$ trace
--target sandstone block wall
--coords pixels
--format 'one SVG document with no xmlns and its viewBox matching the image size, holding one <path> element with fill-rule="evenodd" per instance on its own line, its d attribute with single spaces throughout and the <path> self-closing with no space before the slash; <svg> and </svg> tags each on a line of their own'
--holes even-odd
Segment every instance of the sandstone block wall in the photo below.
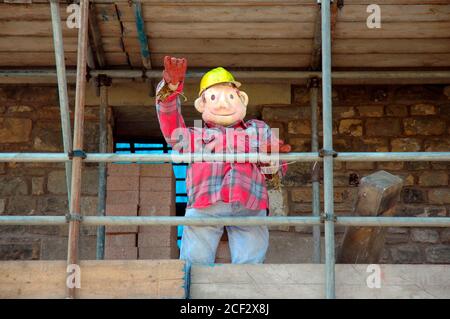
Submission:
<svg viewBox="0 0 450 319">
<path fill-rule="evenodd" d="M 439 85 L 393 86 L 335 86 L 333 92 L 333 115 L 334 143 L 336 151 L 450 151 L 450 110 L 449 89 Z M 381 169 L 404 178 L 405 184 L 397 209 L 398 216 L 450 216 L 449 162 L 363 162 L 359 163 L 335 163 L 335 214 L 346 214 L 352 207 L 358 181 L 361 177 Z M 0 89 L 0 152 L 61 152 L 62 146 L 58 97 L 56 86 L 14 86 L 2 85 Z M 0 163 L 0 214 L 64 215 L 68 211 L 64 165 L 49 163 Z M 310 118 L 309 95 L 305 87 L 292 87 L 291 104 L 287 104 L 289 94 L 281 89 L 283 100 L 255 98 L 251 96 L 266 97 L 269 85 L 263 86 L 264 94 L 258 95 L 259 86 L 253 85 L 249 91 L 252 104 L 249 113 L 266 121 L 272 126 L 280 129 L 281 135 L 297 151 L 310 151 Z M 450 263 L 450 230 L 437 228 L 389 228 L 383 261 L 393 263 Z M 0 233 L 0 259 L 65 259 L 67 247 L 67 227 L 43 226 L 23 227 L 2 225 Z M 160 173 L 158 169 L 145 173 L 141 169 L 139 177 L 132 175 L 125 180 L 110 177 L 109 186 L 111 191 L 117 191 L 116 196 L 109 197 L 109 214 L 129 213 L 143 215 L 171 212 L 171 195 L 162 183 L 153 183 L 151 179 L 163 176 L 144 175 Z M 271 199 L 276 207 L 271 214 L 311 215 L 311 180 L 309 163 L 292 163 L 284 182 L 284 193 L 271 193 Z M 311 245 L 311 229 L 307 227 L 279 227 L 272 230 L 267 262 L 304 262 L 310 260 Z M 144 234 L 140 241 L 138 235 L 146 233 L 145 228 L 125 227 L 115 231 L 124 243 L 134 243 L 135 249 L 129 249 L 114 256 L 153 258 L 163 248 L 147 247 L 156 240 Z M 97 165 L 84 164 L 81 202 L 83 215 L 97 214 Z M 85 128 L 85 150 L 98 152 L 98 107 L 91 103 L 86 107 Z M 81 258 L 95 259 L 95 227 L 82 227 L 80 244 Z M 147 96 L 131 95 L 125 99 L 120 87 L 111 92 L 111 103 L 125 103 L 127 107 L 152 104 Z M 222 242 L 218 257 L 219 262 L 227 260 L 226 242 Z M 70 102 L 74 100 L 74 89 L 70 86 L 69 93 Z M 337 246 L 343 229 L 337 228 Z M 132 85 L 126 88 L 127 92 L 133 89 Z M 139 192 L 136 187 L 138 180 Z"/>
<path fill-rule="evenodd" d="M 0 86 L 0 152 L 62 152 L 63 148 L 59 107 L 58 92 L 55 86 L 11 86 Z M 0 163 L 0 214 L 15 215 L 65 215 L 68 211 L 68 202 L 64 164 L 58 163 Z M 62 226 L 1 226 L 0 231 L 0 259 L 66 259 L 68 226 Z M 84 215 L 96 215 L 97 205 L 98 173 L 96 164 L 85 164 L 82 176 L 82 188 L 81 209 Z M 84 143 L 86 151 L 98 152 L 98 107 L 86 106 Z M 81 258 L 95 259 L 95 237 L 96 231 L 94 227 L 82 227 L 80 245 Z M 74 89 L 70 86 L 69 91 L 70 102 L 74 100 Z M 70 105 L 72 124 L 73 129 L 73 105 Z"/>
<path fill-rule="evenodd" d="M 450 101 L 443 86 L 335 86 L 333 90 L 333 139 L 336 151 L 361 152 L 450 151 Z M 335 191 L 334 195 L 336 214 L 345 214 L 351 210 L 356 195 L 358 179 L 377 170 L 385 170 L 404 179 L 404 187 L 397 208 L 396 216 L 450 216 L 450 188 L 449 184 L 450 162 L 362 162 L 344 163 L 336 162 L 334 177 Z M 443 228 L 426 229 L 420 228 L 389 228 L 383 261 L 391 263 L 450 263 L 450 230 Z M 305 87 L 293 87 L 293 104 L 288 106 L 262 106 L 261 117 L 273 127 L 279 128 L 281 137 L 292 145 L 294 151 L 310 151 L 310 136 L 311 132 L 309 95 Z M 310 171 L 311 163 L 292 163 L 283 184 L 288 198 L 285 205 L 289 207 L 289 215 L 311 215 L 312 192 Z M 311 227 L 290 227 L 289 230 L 311 237 Z M 337 245 L 344 229 L 337 227 Z M 321 131 L 322 124 L 318 123 Z"/>
</svg>

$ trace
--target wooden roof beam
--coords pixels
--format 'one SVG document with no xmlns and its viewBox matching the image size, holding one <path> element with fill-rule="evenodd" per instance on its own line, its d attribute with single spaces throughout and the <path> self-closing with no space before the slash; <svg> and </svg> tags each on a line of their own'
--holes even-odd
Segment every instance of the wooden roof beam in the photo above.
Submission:
<svg viewBox="0 0 450 319">
<path fill-rule="evenodd" d="M 320 69 L 321 59 L 321 14 L 320 5 L 319 3 L 318 8 L 316 15 L 316 19 L 314 27 L 314 31 L 313 44 L 311 56 L 311 62 L 310 64 L 311 70 L 315 71 L 319 69 Z"/>
<path fill-rule="evenodd" d="M 102 41 L 97 19 L 95 4 L 91 3 L 89 9 L 89 41 L 92 52 L 92 54 L 95 58 L 97 64 L 99 68 L 104 68 L 106 65 L 105 53 L 104 53 Z"/>
<path fill-rule="evenodd" d="M 150 52 L 147 37 L 145 30 L 145 26 L 144 19 L 142 15 L 142 6 L 140 1 L 133 1 L 133 9 L 135 17 L 136 26 L 138 38 L 140 46 L 140 50 L 142 61 L 143 67 L 146 69 L 152 69 L 150 57 Z"/>
<path fill-rule="evenodd" d="M 311 67 L 311 70 L 319 70 L 321 66 L 321 19 L 320 0 L 319 5 L 317 13 L 317 17 L 315 22 L 313 44 L 310 67 Z M 344 4 L 344 0 L 334 0 L 331 5 L 331 40 L 333 43 L 336 26 L 338 9 L 342 8 Z"/>
</svg>

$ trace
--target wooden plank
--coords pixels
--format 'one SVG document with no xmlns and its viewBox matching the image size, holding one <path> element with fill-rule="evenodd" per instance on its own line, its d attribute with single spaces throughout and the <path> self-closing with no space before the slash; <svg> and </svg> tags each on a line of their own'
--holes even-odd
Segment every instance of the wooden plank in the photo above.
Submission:
<svg viewBox="0 0 450 319">
<path fill-rule="evenodd" d="M 307 39 L 228 39 L 225 41 L 222 39 L 184 39 L 180 38 L 174 39 L 157 39 L 149 39 L 150 51 L 153 53 L 170 53 L 174 54 L 179 53 L 265 53 L 301 53 L 308 54 L 311 50 L 312 45 L 311 40 Z M 126 51 L 131 52 L 131 51 L 138 52 L 139 48 L 139 43 L 137 38 L 126 37 L 124 40 Z"/>
<path fill-rule="evenodd" d="M 311 60 L 310 64 L 311 70 L 317 70 L 320 68 L 321 60 L 321 49 L 322 45 L 321 38 L 321 11 L 320 9 L 316 9 L 316 17 L 314 31 L 314 35 L 312 43 L 311 56 Z"/>
<path fill-rule="evenodd" d="M 155 53 L 169 53 L 173 54 L 196 53 L 279 53 L 283 54 L 294 53 L 307 54 L 311 52 L 312 42 L 308 39 L 229 39 L 225 42 L 221 39 L 152 39 L 150 50 Z M 333 42 L 333 55 L 342 54 L 377 53 L 450 53 L 450 39 L 340 39 Z M 7 52 L 18 52 L 22 51 L 33 52 L 53 52 L 52 37 L 22 36 L 2 36 L 0 40 L 0 51 Z M 123 52 L 120 37 L 102 37 L 102 41 L 105 52 Z M 77 46 L 77 37 L 64 37 L 64 52 L 76 52 Z M 127 37 L 124 40 L 126 52 L 139 52 L 139 44 L 136 38 Z"/>
<path fill-rule="evenodd" d="M 185 294 L 184 289 L 184 262 L 180 260 L 137 260 L 97 261 L 80 261 L 81 273 L 81 288 L 77 291 L 79 298 L 184 298 Z M 1 261 L 0 266 L 0 298 L 65 298 L 66 261 Z"/>
<path fill-rule="evenodd" d="M 246 38 L 244 39 L 254 38 L 258 39 L 265 38 L 313 38 L 314 23 L 226 23 L 222 22 L 212 23 L 175 23 L 157 22 L 146 26 L 146 34 L 151 38 Z M 135 23 L 129 22 L 124 22 L 124 36 L 134 36 L 136 33 L 136 27 Z M 106 35 L 110 33 L 102 33 Z"/>
<path fill-rule="evenodd" d="M 12 55 L 11 52 L 0 52 L 0 66 L 6 67 L 7 66 L 13 66 L 17 67 L 22 66 L 40 67 L 49 66 L 55 66 L 55 60 L 54 53 L 50 52 L 16 52 Z M 115 66 L 119 66 L 128 65 L 128 62 L 126 54 L 122 52 L 106 52 L 105 57 L 108 65 Z M 74 52 L 66 52 L 65 56 L 66 66 L 75 66 L 77 63 L 76 51 Z"/>
<path fill-rule="evenodd" d="M 13 55 L 9 52 L 0 52 L 0 66 L 4 67 L 15 66 L 32 66 L 30 67 L 39 66 L 55 66 L 55 58 L 54 53 L 50 52 L 15 52 Z M 77 61 L 76 52 L 66 52 L 65 57 L 66 66 L 75 66 Z"/>
<path fill-rule="evenodd" d="M 106 63 L 105 59 L 103 46 L 101 38 L 101 34 L 99 29 L 97 17 L 97 10 L 94 4 L 92 4 L 89 9 L 89 22 L 88 20 L 89 28 L 89 42 L 92 46 L 93 54 L 95 54 L 97 64 L 99 68 L 104 68 Z"/>
<path fill-rule="evenodd" d="M 308 67 L 310 56 L 306 54 L 179 54 L 178 56 L 187 58 L 190 67 L 215 67 L 219 66 L 228 67 Z M 162 67 L 165 54 L 152 54 L 152 65 L 155 67 Z M 141 62 L 139 53 L 129 54 L 129 56 L 132 66 L 137 67 L 141 66 Z"/>
<path fill-rule="evenodd" d="M 2 36 L 0 39 L 0 51 L 7 52 L 18 52 L 22 51 L 31 52 L 53 52 L 53 41 L 51 37 L 43 37 L 31 36 L 27 37 L 23 36 Z M 122 51 L 119 38 L 105 37 L 102 40 L 103 46 L 105 51 Z M 77 48 L 77 37 L 66 37 L 63 39 L 64 43 L 64 52 L 76 52 Z"/>
<path fill-rule="evenodd" d="M 314 22 L 314 10 L 318 7 L 313 1 L 308 4 L 299 5 L 284 3 L 235 3 L 231 5 L 227 3 L 180 3 L 165 3 L 151 4 L 144 1 L 144 18 L 149 21 L 168 22 L 172 21 L 211 22 L 217 21 L 226 22 Z M 450 19 L 448 1 L 418 1 L 406 4 L 391 2 L 386 3 L 376 2 L 382 6 L 382 18 L 383 22 L 400 21 L 446 21 Z M 50 20 L 50 12 L 47 4 L 34 3 L 29 6 L 20 6 L 20 10 L 17 10 L 17 5 L 12 4 L 0 3 L 0 20 Z M 365 11 L 369 2 L 362 4 L 352 4 L 347 1 L 339 14 L 339 20 L 350 22 L 355 21 L 365 21 L 369 14 Z M 112 5 L 104 4 L 98 4 L 97 19 L 118 20 L 117 13 Z M 133 13 L 127 2 L 117 3 L 120 12 L 122 21 L 133 21 Z M 69 14 L 65 11 L 66 7 L 62 6 L 61 11 L 61 17 L 64 22 Z M 197 7 L 202 5 L 202 11 Z"/>
<path fill-rule="evenodd" d="M 105 52 L 123 52 L 123 45 L 122 41 L 120 37 L 108 37 L 102 36 L 102 44 Z"/>
<path fill-rule="evenodd" d="M 111 20 L 100 19 L 98 20 L 97 21 L 99 30 L 102 37 L 107 36 L 120 36 L 122 31 L 121 28 L 120 21 L 115 19 Z"/>
<path fill-rule="evenodd" d="M 238 265 L 222 264 L 224 265 L 206 266 L 194 265 L 191 270 L 190 297 L 194 299 L 212 298 L 235 299 L 253 299 L 257 298 L 282 299 L 324 298 L 324 264 L 288 264 Z M 367 283 L 367 277 L 373 273 L 367 271 L 367 265 L 350 265 L 336 264 L 336 298 L 450 298 L 450 265 L 381 265 L 381 288 L 368 288 Z"/>
<path fill-rule="evenodd" d="M 355 22 L 341 22 L 337 24 L 335 36 L 337 38 L 347 38 L 345 39 L 354 38 L 445 38 L 449 37 L 450 22 L 424 22 L 408 23 L 404 22 L 396 23 L 382 23 L 382 27 L 378 29 L 368 29 L 365 23 Z"/>
<path fill-rule="evenodd" d="M 29 21 L 8 20 L 4 21 L 0 21 L 0 36 L 20 36 L 18 35 L 27 36 L 45 36 L 50 37 L 52 34 L 52 30 L 51 21 Z M 63 36 L 76 37 L 77 35 L 77 29 L 69 29 L 64 21 L 62 22 L 62 28 Z"/>
<path fill-rule="evenodd" d="M 244 4 L 252 6 L 253 5 L 273 5 L 274 3 L 286 5 L 295 5 L 316 4 L 317 0 L 229 0 L 225 2 L 222 0 L 171 0 L 167 1 L 159 0 L 140 0 L 144 4 L 154 4 L 165 5 L 169 4 L 192 5 L 202 6 L 206 4 L 211 5 L 229 5 L 231 6 L 239 4 L 240 5 Z M 378 0 L 376 4 L 447 4 L 449 0 Z M 122 3 L 128 3 L 130 0 L 90 0 L 91 3 L 101 4 Z M 372 4 L 374 0 L 348 0 L 344 3 L 355 4 Z M 48 3 L 48 0 L 33 0 L 33 4 L 40 3 Z"/>
<path fill-rule="evenodd" d="M 41 20 L 46 21 L 51 20 L 51 16 L 48 2 L 48 0 L 46 4 L 42 3 L 34 3 L 34 0 L 32 5 L 18 7 L 18 5 L 2 3 L 0 3 L 0 20 L 29 20 L 27 21 Z M 117 14 L 115 9 L 113 5 L 109 5 L 99 4 L 98 7 L 97 19 L 106 19 L 110 20 L 114 19 L 118 20 Z M 61 21 L 65 22 L 69 14 L 66 10 L 67 5 L 61 4 L 60 14 L 61 18 Z"/>
<path fill-rule="evenodd" d="M 128 65 L 128 61 L 127 54 L 124 52 L 105 52 L 106 63 L 107 65 L 116 66 L 121 66 Z"/>
<path fill-rule="evenodd" d="M 52 33 L 51 22 L 49 21 L 16 21 L 2 20 L 0 23 L 0 36 L 45 36 L 49 37 Z M 119 24 L 115 21 L 102 21 L 98 23 L 100 31 L 103 36 L 116 36 L 120 35 L 121 30 Z M 64 21 L 62 23 L 62 28 L 63 36 L 73 37 L 77 36 L 77 28 L 69 29 Z"/>
<path fill-rule="evenodd" d="M 225 2 L 222 0 L 171 0 L 167 1 L 157 0 L 141 0 L 142 3 L 147 3 L 165 5 L 170 4 L 191 5 L 195 5 L 199 6 L 207 4 L 225 5 L 223 4 L 231 5 L 242 4 L 253 5 L 257 4 L 258 5 L 264 4 L 271 5 L 275 3 L 290 5 L 316 4 L 317 0 L 241 0 L 230 0 Z M 444 4 L 448 3 L 447 0 L 380 0 L 376 2 L 379 4 Z M 96 3 L 127 3 L 129 0 L 91 0 Z M 348 0 L 344 3 L 355 4 L 372 4 L 373 0 Z M 46 1 L 47 0 L 33 0 L 34 4 L 36 2 Z"/>
<path fill-rule="evenodd" d="M 317 4 L 306 5 L 302 6 L 288 6 L 280 5 L 262 6 L 258 5 L 252 6 L 237 4 L 233 6 L 225 5 L 203 5 L 200 10 L 197 6 L 187 5 L 183 6 L 177 5 L 147 5 L 143 6 L 143 16 L 146 22 L 244 22 L 313 22 L 315 17 L 315 12 L 317 9 Z M 132 8 L 128 4 L 122 3 L 117 5 L 120 13 L 121 20 L 125 22 L 134 21 L 133 12 Z"/>
<path fill-rule="evenodd" d="M 448 0 L 377 0 L 375 4 L 382 5 L 415 5 L 434 4 L 448 4 Z M 344 5 L 351 5 L 360 4 L 369 5 L 375 3 L 371 0 L 346 0 Z"/>
<path fill-rule="evenodd" d="M 86 77 L 87 73 L 88 45 L 88 26 L 89 0 L 80 0 L 80 20 L 78 34 L 77 69 L 76 74 L 75 101 L 74 119 L 73 140 L 73 150 L 79 150 L 83 149 L 84 124 L 85 97 Z M 82 158 L 72 158 L 71 185 L 69 201 L 69 215 L 73 216 L 81 213 L 81 190 Z M 79 219 L 71 219 L 69 222 L 67 260 L 67 266 L 78 264 L 79 244 L 80 231 L 81 223 Z M 73 286 L 67 285 L 66 292 L 66 296 L 71 299 L 76 297 L 77 289 Z M 67 279 L 71 278 L 69 273 L 66 273 Z"/>
<path fill-rule="evenodd" d="M 97 20 L 100 21 L 119 21 L 120 19 L 115 4 L 96 4 Z"/>
<path fill-rule="evenodd" d="M 333 55 L 339 54 L 376 53 L 450 53 L 450 43 L 449 39 L 340 39 L 333 42 Z"/>
<path fill-rule="evenodd" d="M 450 6 L 448 2 L 447 4 L 425 5 L 381 5 L 381 20 L 382 24 L 385 22 L 409 22 L 442 21 L 450 21 Z M 367 13 L 367 5 L 350 5 L 346 3 L 339 12 L 339 21 L 348 22 L 365 22 L 370 14 L 371 13 Z"/>
<path fill-rule="evenodd" d="M 220 0 L 171 0 L 167 1 L 159 0 L 140 0 L 144 4 L 172 5 L 173 4 L 182 5 L 203 6 L 207 4 L 210 5 L 231 5 L 229 6 L 241 5 L 243 4 L 252 6 L 257 5 L 273 5 L 274 3 L 279 4 L 288 5 L 311 4 L 316 4 L 316 0 L 230 0 L 226 1 Z M 93 0 L 93 2 L 98 3 L 128 3 L 128 0 Z M 33 0 L 36 2 L 44 1 L 46 0 Z"/>
<path fill-rule="evenodd" d="M 367 68 L 376 67 L 440 67 L 450 66 L 450 54 L 447 53 L 443 54 L 436 54 L 431 54 L 334 54 L 332 58 L 332 65 L 335 67 L 363 67 Z"/>
<path fill-rule="evenodd" d="M 53 52 L 53 39 L 50 37 L 38 37 L 32 36 L 28 37 L 22 36 L 2 36 L 0 39 L 0 51 L 7 52 L 18 52 L 22 51 L 31 52 Z M 76 52 L 77 46 L 77 37 L 67 37 L 63 39 L 65 52 Z"/>
<path fill-rule="evenodd" d="M 358 190 L 357 200 L 354 207 L 353 215 L 358 216 L 392 216 L 395 211 L 395 207 L 398 201 L 403 184 L 403 182 L 401 178 L 384 171 L 379 171 L 362 178 Z M 383 251 L 387 228 L 379 227 L 346 227 L 342 243 L 336 260 L 339 263 L 366 263 L 370 264 L 379 262 Z"/>
<path fill-rule="evenodd" d="M 142 67 L 146 69 L 152 69 L 149 46 L 149 42 L 145 32 L 145 26 L 146 24 L 144 19 L 142 10 L 142 6 L 140 2 L 134 2 L 132 6 L 134 14 L 134 18 L 136 29 L 136 35 L 135 35 L 138 39 L 140 44 L 140 48 L 139 50 L 141 55 Z M 122 18 L 121 16 L 121 21 L 123 21 Z"/>
</svg>

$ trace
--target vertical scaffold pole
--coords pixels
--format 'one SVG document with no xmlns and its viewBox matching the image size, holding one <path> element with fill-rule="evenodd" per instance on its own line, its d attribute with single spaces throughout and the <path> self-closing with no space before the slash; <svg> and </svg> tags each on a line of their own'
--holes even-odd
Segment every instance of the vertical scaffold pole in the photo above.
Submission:
<svg viewBox="0 0 450 319">
<path fill-rule="evenodd" d="M 53 39 L 55 55 L 55 61 L 57 73 L 58 91 L 60 106 L 61 125 L 62 131 L 64 152 L 67 153 L 72 150 L 72 139 L 69 104 L 68 102 L 67 83 L 65 63 L 63 41 L 61 26 L 60 7 L 59 0 L 51 0 L 50 5 L 52 21 Z M 71 178 L 72 164 L 70 161 L 65 163 L 68 200 L 70 203 L 71 189 Z"/>
<path fill-rule="evenodd" d="M 310 81 L 310 94 L 311 116 L 311 152 L 318 152 L 319 148 L 318 139 L 318 114 L 317 110 L 318 106 L 318 78 L 312 78 Z M 320 216 L 320 187 L 319 178 L 320 166 L 319 162 L 314 162 L 311 169 L 312 183 L 312 208 L 313 216 Z M 321 263 L 321 230 L 319 225 L 313 226 L 313 263 Z"/>
<path fill-rule="evenodd" d="M 107 139 L 108 133 L 107 121 L 108 107 L 108 87 L 110 84 L 110 78 L 107 78 L 102 75 L 97 78 L 99 89 L 100 100 L 99 117 L 99 130 L 100 134 L 99 143 L 99 153 L 106 153 L 108 141 Z M 106 163 L 99 163 L 99 175 L 98 198 L 97 216 L 105 216 L 106 198 Z M 100 260 L 104 259 L 105 231 L 105 226 L 98 226 L 97 231 L 96 259 Z"/>
<path fill-rule="evenodd" d="M 76 92 L 75 103 L 74 126 L 74 135 L 73 142 L 74 154 L 73 158 L 71 186 L 72 194 L 70 200 L 70 221 L 69 226 L 68 249 L 67 264 L 71 267 L 78 264 L 78 246 L 81 215 L 80 205 L 81 191 L 82 159 L 83 138 L 84 128 L 84 114 L 85 98 L 86 76 L 87 51 L 88 43 L 88 20 L 89 0 L 80 0 L 80 27 L 78 33 L 77 71 L 76 78 Z M 67 279 L 67 298 L 75 298 L 76 286 L 70 285 Z M 68 279 L 72 278 L 72 274 L 68 273 Z"/>
<path fill-rule="evenodd" d="M 335 251 L 334 228 L 333 177 L 333 152 L 332 129 L 332 106 L 331 95 L 332 91 L 331 76 L 331 53 L 330 0 L 321 0 L 321 15 L 322 19 L 321 23 L 322 43 L 322 95 L 323 107 L 322 111 L 323 117 L 323 129 L 324 183 L 324 198 L 325 230 L 325 258 L 326 298 L 331 299 L 335 298 Z"/>
</svg>

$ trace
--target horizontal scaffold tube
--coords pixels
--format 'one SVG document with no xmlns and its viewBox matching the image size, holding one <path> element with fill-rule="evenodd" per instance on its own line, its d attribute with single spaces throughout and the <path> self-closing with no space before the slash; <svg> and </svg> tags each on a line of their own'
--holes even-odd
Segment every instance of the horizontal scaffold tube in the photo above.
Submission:
<svg viewBox="0 0 450 319">
<path fill-rule="evenodd" d="M 331 74 L 332 79 L 340 80 L 385 79 L 383 80 L 406 79 L 412 80 L 433 79 L 438 82 L 450 79 L 450 70 L 430 70 L 414 71 L 400 70 L 382 71 L 364 70 L 362 71 L 333 71 Z M 316 71 L 298 71 L 276 70 L 271 71 L 263 70 L 233 70 L 233 75 L 239 79 L 289 79 L 293 80 L 315 78 L 321 78 L 322 74 Z M 162 69 L 143 70 L 135 69 L 106 69 L 104 70 L 89 70 L 89 76 L 95 77 L 101 74 L 113 78 L 126 79 L 141 78 L 145 78 L 161 79 Z M 52 78 L 56 77 L 56 70 L 48 68 L 43 69 L 0 69 L 0 78 L 26 78 L 31 77 L 48 78 Z M 186 71 L 186 78 L 201 78 L 208 69 L 196 68 Z M 67 76 L 73 78 L 76 74 L 76 70 L 72 69 L 67 69 Z"/>
<path fill-rule="evenodd" d="M 232 155 L 214 154 L 189 153 L 183 154 L 126 154 L 104 153 L 87 153 L 84 162 L 167 162 L 188 163 L 198 161 L 249 162 L 266 162 L 279 160 L 290 161 L 308 162 L 323 161 L 318 153 L 312 152 L 301 153 L 296 153 L 269 154 L 259 153 L 244 153 Z M 450 161 L 450 152 L 350 152 L 344 152 L 340 153 L 336 153 L 335 161 L 349 162 L 356 161 Z M 0 162 L 65 162 L 70 160 L 69 156 L 64 153 L 0 153 Z"/>
<path fill-rule="evenodd" d="M 271 217 L 183 217 L 161 216 L 147 216 L 143 217 L 127 216 L 84 216 L 82 222 L 84 226 L 98 226 L 102 225 L 109 226 L 137 226 L 166 225 L 175 226 L 179 225 L 202 226 L 214 225 L 245 226 L 255 226 L 259 225 L 278 226 L 293 226 L 297 225 L 310 226 L 318 225 L 322 223 L 321 217 L 311 216 Z M 450 217 L 377 217 L 355 216 L 338 216 L 335 221 L 336 225 L 347 226 L 413 227 L 450 227 Z M 6 216 L 0 216 L 0 225 L 62 225 L 67 223 L 66 216 L 24 216 L 12 215 Z"/>
<path fill-rule="evenodd" d="M 361 226 L 400 227 L 450 227 L 450 217 L 380 217 L 358 216 L 341 216 L 336 218 L 336 225 L 347 226 Z"/>
</svg>

